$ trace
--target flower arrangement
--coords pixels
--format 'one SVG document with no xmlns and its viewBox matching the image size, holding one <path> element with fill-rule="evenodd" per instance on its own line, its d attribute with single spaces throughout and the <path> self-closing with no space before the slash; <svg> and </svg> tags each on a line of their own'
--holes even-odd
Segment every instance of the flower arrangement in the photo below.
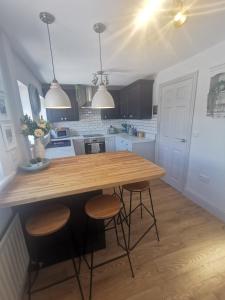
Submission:
<svg viewBox="0 0 225 300">
<path fill-rule="evenodd" d="M 49 132 L 51 128 L 50 123 L 44 120 L 42 116 L 38 121 L 38 122 L 32 120 L 28 115 L 24 115 L 22 119 L 21 120 L 21 131 L 23 135 L 28 136 L 34 136 L 35 139 L 41 138 L 49 133 Z"/>
</svg>

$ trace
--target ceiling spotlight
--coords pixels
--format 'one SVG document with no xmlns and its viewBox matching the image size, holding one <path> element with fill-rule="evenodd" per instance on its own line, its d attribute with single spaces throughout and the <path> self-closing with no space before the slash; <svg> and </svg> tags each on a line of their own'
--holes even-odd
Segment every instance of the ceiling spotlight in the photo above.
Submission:
<svg viewBox="0 0 225 300">
<path fill-rule="evenodd" d="M 175 16 L 173 21 L 176 28 L 177 27 L 181 27 L 187 20 L 187 16 L 186 14 L 182 12 L 178 12 Z"/>
<path fill-rule="evenodd" d="M 187 10 L 184 8 L 183 1 L 177 0 L 175 2 L 175 8 L 173 22 L 175 27 L 179 28 L 180 27 L 186 22 L 188 17 L 187 14 Z"/>
<path fill-rule="evenodd" d="M 141 8 L 137 14 L 135 19 L 135 23 L 137 27 L 141 27 L 145 25 L 150 21 L 154 14 L 155 14 L 161 9 L 162 5 L 165 0 L 145 0 L 143 7 Z"/>
</svg>

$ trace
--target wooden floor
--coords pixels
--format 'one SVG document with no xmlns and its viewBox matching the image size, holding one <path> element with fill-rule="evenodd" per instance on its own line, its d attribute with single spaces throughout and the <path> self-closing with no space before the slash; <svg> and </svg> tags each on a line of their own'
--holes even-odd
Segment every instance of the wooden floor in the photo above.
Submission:
<svg viewBox="0 0 225 300">
<path fill-rule="evenodd" d="M 159 181 L 153 181 L 151 186 L 161 241 L 157 243 L 154 229 L 131 253 L 136 279 L 132 279 L 126 257 L 96 270 L 94 274 L 93 300 L 159 300 L 184 300 L 188 299 L 195 300 L 225 300 L 225 225 L 207 212 L 193 203 L 168 185 Z M 80 299 L 76 283 L 73 279 L 64 283 L 33 295 L 31 300 L 69 300 Z M 71 261 L 70 261 L 42 270 L 36 287 L 54 281 L 72 273 Z M 120 251 L 117 247 L 114 232 L 107 233 L 107 249 L 96 253 L 96 263 Z M 134 237 L 144 230 L 149 220 L 148 215 L 144 215 L 144 222 L 140 218 L 140 211 L 136 211 L 133 221 L 135 225 L 133 236 Z M 86 298 L 88 297 L 89 272 L 83 263 L 81 273 L 81 278 Z M 147 205 L 148 203 L 147 193 L 144 198 Z M 128 193 L 124 197 L 128 200 Z"/>
</svg>

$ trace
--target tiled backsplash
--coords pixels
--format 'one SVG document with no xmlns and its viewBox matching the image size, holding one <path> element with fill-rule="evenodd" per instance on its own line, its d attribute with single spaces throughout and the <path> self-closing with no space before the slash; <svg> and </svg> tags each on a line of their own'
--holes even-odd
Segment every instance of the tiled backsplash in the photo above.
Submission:
<svg viewBox="0 0 225 300">
<path fill-rule="evenodd" d="M 81 134 L 79 135 L 90 133 L 95 133 L 106 134 L 110 125 L 111 125 L 117 128 L 121 128 L 122 123 L 132 124 L 137 130 L 146 132 L 146 136 L 151 137 L 155 136 L 157 132 L 157 116 L 153 116 L 152 120 L 123 120 L 125 119 L 117 120 L 101 120 L 101 114 L 100 110 L 84 109 L 80 109 L 80 121 L 68 122 L 64 122 L 54 123 L 54 127 L 69 127 L 74 134 Z"/>
</svg>

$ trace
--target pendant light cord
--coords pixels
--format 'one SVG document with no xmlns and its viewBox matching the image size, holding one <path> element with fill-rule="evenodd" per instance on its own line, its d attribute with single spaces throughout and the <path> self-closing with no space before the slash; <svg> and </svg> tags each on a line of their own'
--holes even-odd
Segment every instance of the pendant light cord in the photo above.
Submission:
<svg viewBox="0 0 225 300">
<path fill-rule="evenodd" d="M 103 80 L 102 77 L 103 73 L 102 75 L 103 71 L 103 67 L 102 58 L 102 54 L 101 39 L 101 33 L 99 33 L 99 53 L 100 63 L 100 67 L 101 75 L 100 73 L 101 80 L 101 84 L 103 84 Z"/>
<path fill-rule="evenodd" d="M 49 28 L 49 24 L 47 24 L 48 37 L 49 41 L 50 52 L 51 56 L 52 68 L 53 73 L 54 81 L 56 80 L 55 72 L 54 63 L 53 54 L 51 40 L 50 32 Z"/>
</svg>

